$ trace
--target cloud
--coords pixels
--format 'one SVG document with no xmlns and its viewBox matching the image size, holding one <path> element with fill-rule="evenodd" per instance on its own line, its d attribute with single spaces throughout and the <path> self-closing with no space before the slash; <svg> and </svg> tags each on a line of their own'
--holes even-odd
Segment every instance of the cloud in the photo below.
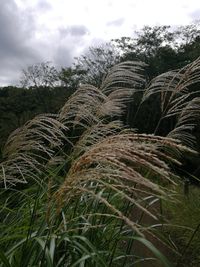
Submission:
<svg viewBox="0 0 200 267">
<path fill-rule="evenodd" d="M 199 20 L 200 18 L 200 9 L 198 9 L 196 10 L 191 13 L 190 12 L 190 17 L 194 20 Z"/>
<path fill-rule="evenodd" d="M 82 25 L 70 25 L 72 26 L 65 27 L 61 27 L 57 30 L 58 34 L 58 35 L 51 38 L 54 40 L 55 47 L 54 45 L 54 51 L 53 60 L 57 66 L 70 66 L 74 61 L 74 57 L 82 53 L 86 47 L 87 45 L 87 40 L 86 40 L 89 35 L 89 31 L 86 26 Z"/>
<path fill-rule="evenodd" d="M 61 37 L 66 37 L 67 35 L 76 36 L 83 36 L 87 34 L 89 32 L 87 28 L 83 25 L 71 25 L 71 26 L 64 28 L 63 27 L 59 29 L 59 30 Z"/>
<path fill-rule="evenodd" d="M 48 11 L 52 9 L 52 7 L 50 3 L 44 0 L 40 0 L 37 4 L 37 8 L 43 11 L 44 12 Z"/>
<path fill-rule="evenodd" d="M 57 66 L 70 66 L 72 63 L 75 56 L 85 48 L 86 43 L 85 38 L 89 33 L 87 27 L 83 25 L 73 25 L 65 27 L 64 25 L 59 25 L 53 29 L 39 20 L 40 16 L 44 20 L 45 16 L 51 15 L 52 10 L 51 6 L 47 1 L 41 0 L 37 1 L 34 6 L 29 5 L 25 6 L 16 4 L 15 0 L 6 0 L 1 3 L 0 16 L 0 56 L 1 60 L 0 71 L 0 86 L 18 83 L 21 71 L 29 65 L 42 62 L 50 61 Z"/>
<path fill-rule="evenodd" d="M 37 52 L 30 46 L 30 41 L 34 32 L 34 23 L 30 15 L 24 16 L 23 12 L 20 12 L 17 6 L 13 0 L 9 0 L 1 2 L 0 17 L 0 56 L 1 60 L 0 71 L 0 85 L 6 83 L 10 80 L 11 81 L 16 80 L 18 76 L 18 72 L 24 65 L 38 60 L 39 56 Z"/>
<path fill-rule="evenodd" d="M 63 46 L 59 46 L 56 51 L 54 55 L 54 58 L 53 59 L 56 66 L 69 66 L 71 65 L 73 61 L 73 57 L 72 50 L 70 47 Z"/>
<path fill-rule="evenodd" d="M 112 21 L 110 21 L 105 25 L 109 26 L 113 26 L 117 27 L 122 26 L 125 20 L 124 18 L 120 18 Z"/>
</svg>

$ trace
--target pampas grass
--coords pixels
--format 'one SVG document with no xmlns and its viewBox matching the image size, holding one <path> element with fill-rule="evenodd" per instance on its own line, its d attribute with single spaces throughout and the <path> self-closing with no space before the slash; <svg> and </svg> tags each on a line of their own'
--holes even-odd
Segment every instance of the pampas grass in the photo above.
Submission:
<svg viewBox="0 0 200 267">
<path fill-rule="evenodd" d="M 0 256 L 8 266 L 31 266 L 127 266 L 126 262 L 139 260 L 134 249 L 134 239 L 142 243 L 157 256 L 164 266 L 169 266 L 168 262 L 147 239 L 151 227 L 147 227 L 142 223 L 141 216 L 130 214 L 135 209 L 159 222 L 159 214 L 155 214 L 149 207 L 158 199 L 170 199 L 173 194 L 173 190 L 166 189 L 177 185 L 178 178 L 172 171 L 172 164 L 181 165 L 181 159 L 182 153 L 195 153 L 192 149 L 193 135 L 187 130 L 194 126 L 199 115 L 199 98 L 189 100 L 192 95 L 188 90 L 188 86 L 199 81 L 199 59 L 182 69 L 164 74 L 154 79 L 151 84 L 144 92 L 143 102 L 153 94 L 160 94 L 162 115 L 161 119 L 176 115 L 177 121 L 175 128 L 165 137 L 146 134 L 140 134 L 124 125 L 121 120 L 130 98 L 134 97 L 134 93 L 143 90 L 145 83 L 144 70 L 145 64 L 138 62 L 125 62 L 111 68 L 99 88 L 89 85 L 81 85 L 65 104 L 58 114 L 46 114 L 38 116 L 10 135 L 3 151 L 3 160 L 0 164 L 0 179 L 1 187 L 12 193 L 14 186 L 26 183 L 26 187 L 20 191 L 23 201 L 18 204 L 24 217 L 20 218 L 16 230 L 26 241 L 20 242 L 17 238 L 11 237 L 13 244 L 4 241 L 6 249 Z M 13 223 L 17 215 L 15 206 L 9 197 L 5 202 L 3 212 L 8 214 L 1 224 L 8 224 L 13 229 Z M 33 254 L 28 259 L 25 255 L 30 247 Z M 32 191 L 33 197 L 27 198 L 28 191 Z M 9 217 L 9 209 L 12 209 L 13 216 Z M 14 259 L 21 255 L 19 260 Z M 26 259 L 23 263 L 23 255 Z M 24 228 L 20 228 L 20 223 Z"/>
</svg>

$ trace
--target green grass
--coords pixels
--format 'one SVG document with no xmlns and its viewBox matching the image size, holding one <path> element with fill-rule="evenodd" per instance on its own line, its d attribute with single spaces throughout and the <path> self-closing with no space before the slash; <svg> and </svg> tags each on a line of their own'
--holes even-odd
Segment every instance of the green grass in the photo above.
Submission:
<svg viewBox="0 0 200 267">
<path fill-rule="evenodd" d="M 184 186 L 180 185 L 176 197 L 177 202 L 169 202 L 165 203 L 164 208 L 168 218 L 168 222 L 170 223 L 171 227 L 168 229 L 171 240 L 176 248 L 179 255 L 177 260 L 181 266 L 198 266 L 200 263 L 200 210 L 200 188 L 193 186 L 189 186 L 189 194 L 185 195 L 183 192 L 183 187 Z"/>
</svg>

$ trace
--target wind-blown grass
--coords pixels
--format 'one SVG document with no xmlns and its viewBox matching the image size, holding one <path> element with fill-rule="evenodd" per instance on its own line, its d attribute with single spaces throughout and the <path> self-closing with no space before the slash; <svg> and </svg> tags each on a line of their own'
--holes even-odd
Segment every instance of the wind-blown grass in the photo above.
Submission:
<svg viewBox="0 0 200 267">
<path fill-rule="evenodd" d="M 174 164 L 181 164 L 181 153 L 194 153 L 192 149 L 184 146 L 193 143 L 193 137 L 191 133 L 186 136 L 187 129 L 195 124 L 195 119 L 198 115 L 199 100 L 196 98 L 188 103 L 189 95 L 184 92 L 189 83 L 194 84 L 196 76 L 198 81 L 199 60 L 189 67 L 158 77 L 144 93 L 144 99 L 155 93 L 161 93 L 163 116 L 171 116 L 173 107 L 178 118 L 176 126 L 167 137 L 144 134 L 139 134 L 123 125 L 121 118 L 126 108 L 127 104 L 137 91 L 141 91 L 145 83 L 143 63 L 131 62 L 121 63 L 111 69 L 105 77 L 100 88 L 88 85 L 82 85 L 69 99 L 57 115 L 47 114 L 38 116 L 10 135 L 3 151 L 3 160 L 0 164 L 0 177 L 2 205 L 1 210 L 1 232 L 0 239 L 3 247 L 0 258 L 5 266 L 132 266 L 141 260 L 145 260 L 145 256 L 137 255 L 137 250 L 134 246 L 136 240 L 144 245 L 153 252 L 152 257 L 157 257 L 164 266 L 170 266 L 167 260 L 148 239 L 149 235 L 155 236 L 150 227 L 142 222 L 143 213 L 159 223 L 159 209 L 156 213 L 150 208 L 157 199 L 170 199 L 174 191 L 166 189 L 168 184 L 175 186 L 178 180 L 171 167 Z M 168 83 L 167 88 L 163 85 Z M 191 116 L 187 115 L 190 110 Z M 151 257 L 146 259 L 150 261 Z"/>
</svg>

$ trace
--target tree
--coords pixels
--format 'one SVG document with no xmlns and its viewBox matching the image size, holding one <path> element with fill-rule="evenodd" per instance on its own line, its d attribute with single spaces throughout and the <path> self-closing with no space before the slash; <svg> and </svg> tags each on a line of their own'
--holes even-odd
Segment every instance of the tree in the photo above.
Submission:
<svg viewBox="0 0 200 267">
<path fill-rule="evenodd" d="M 59 74 L 60 82 L 61 80 L 61 85 L 71 90 L 76 90 L 79 85 L 80 84 L 82 75 L 85 75 L 86 73 L 86 71 L 82 70 L 78 70 L 77 68 L 69 67 L 67 68 L 62 68 Z"/>
<path fill-rule="evenodd" d="M 132 60 L 140 60 L 148 64 L 147 72 L 150 78 L 150 79 L 160 74 L 169 70 L 178 68 L 183 66 L 195 60 L 199 55 L 199 47 L 200 25 L 198 21 L 189 25 L 177 27 L 176 29 L 173 29 L 169 26 L 156 26 L 152 27 L 148 26 L 144 26 L 140 31 L 136 31 L 133 38 L 128 37 L 124 37 L 117 39 L 112 40 L 112 42 L 119 51 L 121 55 L 121 61 Z"/>
<path fill-rule="evenodd" d="M 27 69 L 23 69 L 21 78 L 20 83 L 22 86 L 23 87 L 27 88 L 28 87 L 37 87 L 35 88 L 42 87 L 51 87 L 58 86 L 59 84 L 59 73 L 54 66 L 52 66 L 50 62 L 43 62 L 41 63 L 40 63 L 28 66 Z"/>
<path fill-rule="evenodd" d="M 80 84 L 91 84 L 97 86 L 99 86 L 102 80 L 103 76 L 107 73 L 108 69 L 120 61 L 120 58 L 116 50 L 111 44 L 107 43 L 96 47 L 90 47 L 86 54 L 82 55 L 76 59 L 75 57 L 75 62 L 72 68 L 62 69 L 61 74 L 61 79 L 66 86 L 72 86 Z"/>
<path fill-rule="evenodd" d="M 44 107 L 44 112 L 50 112 L 50 107 L 48 99 L 47 100 L 45 91 L 49 91 L 53 88 L 54 88 L 60 84 L 59 73 L 53 65 L 49 62 L 41 62 L 43 63 L 34 64 L 27 67 L 27 69 L 23 69 L 21 78 L 20 83 L 23 88 L 33 88 L 35 89 L 36 99 L 37 97 L 39 103 L 41 103 Z"/>
<path fill-rule="evenodd" d="M 176 42 L 177 40 L 177 46 L 180 47 L 183 45 L 187 45 L 194 42 L 196 38 L 200 35 L 200 20 L 197 20 L 191 24 L 184 26 L 180 26 L 174 31 Z"/>
</svg>

